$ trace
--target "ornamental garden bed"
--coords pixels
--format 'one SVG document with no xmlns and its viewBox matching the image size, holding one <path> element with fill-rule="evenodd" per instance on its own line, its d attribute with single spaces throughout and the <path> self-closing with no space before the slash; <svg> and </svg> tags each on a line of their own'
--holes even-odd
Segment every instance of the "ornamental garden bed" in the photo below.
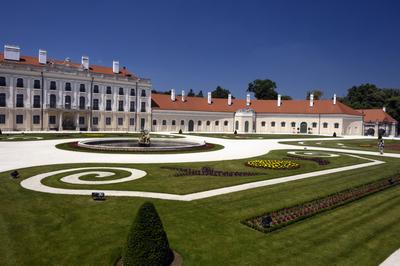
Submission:
<svg viewBox="0 0 400 266">
<path fill-rule="evenodd" d="M 330 164 L 330 161 L 325 159 L 323 159 L 319 157 L 306 157 L 297 155 L 289 154 L 286 156 L 290 158 L 290 160 L 304 160 L 313 161 L 317 163 L 319 165 L 326 165 Z"/>
<path fill-rule="evenodd" d="M 281 170 L 287 170 L 298 169 L 301 165 L 291 160 L 266 160 L 258 159 L 260 160 L 255 160 L 247 161 L 245 165 L 249 167 L 260 168 L 268 169 Z"/>
<path fill-rule="evenodd" d="M 383 179 L 359 186 L 338 192 L 325 197 L 314 200 L 290 207 L 277 210 L 255 217 L 243 221 L 243 223 L 255 229 L 265 233 L 273 231 L 289 225 L 296 222 L 307 218 L 322 212 L 333 209 L 372 194 L 400 184 L 400 176 Z"/>
<path fill-rule="evenodd" d="M 226 177 L 233 176 L 237 177 L 261 175 L 261 173 L 253 172 L 226 171 L 216 170 L 214 168 L 208 167 L 203 167 L 200 169 L 186 168 L 174 167 L 170 167 L 164 166 L 166 167 L 161 167 L 162 169 L 175 170 L 176 172 L 175 176 L 222 176 Z"/>
</svg>

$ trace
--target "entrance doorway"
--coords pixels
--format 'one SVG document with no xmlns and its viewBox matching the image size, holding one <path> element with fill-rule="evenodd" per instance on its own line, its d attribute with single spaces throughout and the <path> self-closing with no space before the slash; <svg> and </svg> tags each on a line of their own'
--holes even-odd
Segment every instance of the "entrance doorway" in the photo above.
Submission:
<svg viewBox="0 0 400 266">
<path fill-rule="evenodd" d="M 249 122 L 247 121 L 245 121 L 245 132 L 248 133 L 249 131 Z"/>
<path fill-rule="evenodd" d="M 63 114 L 62 125 L 62 129 L 65 130 L 75 130 L 76 128 L 74 114 L 72 113 L 65 113 Z"/>
<path fill-rule="evenodd" d="M 192 120 L 190 120 L 188 126 L 188 131 L 191 132 L 194 130 L 194 121 Z"/>
<path fill-rule="evenodd" d="M 307 133 L 307 123 L 306 122 L 302 122 L 300 125 L 300 133 L 305 134 Z"/>
</svg>

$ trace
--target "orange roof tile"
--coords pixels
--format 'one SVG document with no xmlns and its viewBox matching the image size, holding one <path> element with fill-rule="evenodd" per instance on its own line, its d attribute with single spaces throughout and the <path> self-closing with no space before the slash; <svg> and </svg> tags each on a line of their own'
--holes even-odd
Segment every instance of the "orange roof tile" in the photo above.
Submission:
<svg viewBox="0 0 400 266">
<path fill-rule="evenodd" d="M 358 111 L 364 115 L 364 122 L 384 122 L 397 123 L 397 121 L 387 113 L 381 109 L 357 109 L 357 111 Z"/>
<path fill-rule="evenodd" d="M 131 77 L 137 80 L 137 76 L 136 76 L 128 71 L 128 70 L 121 68 L 119 74 L 114 74 L 113 71 L 112 67 L 108 67 L 95 65 L 90 65 L 89 67 L 89 71 L 94 73 L 103 74 L 114 75 L 118 75 L 124 77 Z M 26 56 L 20 56 L 20 61 L 5 60 L 4 58 L 4 54 L 0 52 L 0 62 L 16 63 L 26 65 L 30 65 L 39 67 L 43 67 L 45 65 L 40 64 L 38 60 L 38 57 Z M 48 57 L 46 66 L 51 66 L 51 64 L 53 64 L 61 66 L 66 66 L 77 69 L 81 68 L 81 64 L 80 63 L 61 61 L 62 60 L 57 60 L 49 59 Z"/>
<path fill-rule="evenodd" d="M 270 113 L 293 114 L 344 114 L 360 116 L 362 115 L 355 110 L 339 102 L 337 104 L 333 104 L 332 100 L 318 100 L 314 101 L 314 106 L 310 108 L 308 100 L 283 100 L 282 105 L 278 108 L 276 100 L 251 100 L 250 108 L 259 113 Z M 186 101 L 182 103 L 180 95 L 176 97 L 176 101 L 171 101 L 170 95 L 152 93 L 152 105 L 154 109 L 167 110 L 197 111 L 220 112 L 235 112 L 240 109 L 246 108 L 246 100 L 242 99 L 232 99 L 232 105 L 229 106 L 227 99 L 219 99 L 215 98 L 212 100 L 212 104 L 208 104 L 207 98 L 193 97 L 186 97 Z"/>
</svg>

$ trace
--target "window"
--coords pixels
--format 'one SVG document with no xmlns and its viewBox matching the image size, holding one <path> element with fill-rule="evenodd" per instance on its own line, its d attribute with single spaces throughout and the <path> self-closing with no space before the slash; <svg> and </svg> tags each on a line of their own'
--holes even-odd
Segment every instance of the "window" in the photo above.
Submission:
<svg viewBox="0 0 400 266">
<path fill-rule="evenodd" d="M 312 125 L 313 128 L 317 128 L 317 123 L 315 122 L 313 122 Z"/>
<path fill-rule="evenodd" d="M 334 128 L 339 128 L 339 123 L 335 123 L 334 126 Z"/>
<path fill-rule="evenodd" d="M 86 91 L 85 88 L 85 84 L 80 84 L 80 88 L 79 91 L 81 92 L 85 92 Z"/>
<path fill-rule="evenodd" d="M 130 96 L 135 96 L 135 89 L 130 89 Z"/>
<path fill-rule="evenodd" d="M 112 91 L 111 86 L 107 86 L 106 90 L 106 94 L 112 94 Z"/>
<path fill-rule="evenodd" d="M 281 122 L 281 127 L 285 127 L 286 125 L 286 123 L 285 122 Z"/>
<path fill-rule="evenodd" d="M 291 122 L 291 127 L 296 127 L 296 123 L 295 122 Z"/>
<path fill-rule="evenodd" d="M 119 117 L 118 116 L 118 120 L 116 121 L 118 121 L 118 125 L 121 125 L 119 126 L 123 125 L 123 118 Z"/>
<path fill-rule="evenodd" d="M 215 121 L 215 126 L 219 126 L 219 121 Z"/>
<path fill-rule="evenodd" d="M 65 91 L 71 91 L 71 83 L 70 82 L 66 82 L 65 85 Z"/>
<path fill-rule="evenodd" d="M 328 123 L 326 122 L 323 123 L 323 128 L 327 128 L 328 127 Z"/>
<path fill-rule="evenodd" d="M 56 124 L 56 116 L 49 116 L 49 124 L 53 124 L 52 125 Z"/>
<path fill-rule="evenodd" d="M 224 122 L 224 126 L 228 126 L 228 121 L 226 119 Z"/>
<path fill-rule="evenodd" d="M 261 124 L 262 127 L 265 127 L 266 126 L 266 122 L 264 121 L 262 121 Z"/>
<path fill-rule="evenodd" d="M 39 108 L 41 107 L 40 96 L 41 95 L 34 95 L 33 100 L 33 108 Z"/>
<path fill-rule="evenodd" d="M 93 89 L 93 93 L 99 93 L 99 86 L 98 85 L 94 85 Z"/>
<path fill-rule="evenodd" d="M 17 78 L 17 82 L 16 87 L 23 88 L 24 86 L 24 82 L 22 78 Z"/>
<path fill-rule="evenodd" d="M 271 122 L 271 127 L 275 127 L 275 122 L 273 122 L 275 121 Z"/>
<path fill-rule="evenodd" d="M 6 94 L 4 93 L 0 93 L 0 107 L 6 107 Z"/>
<path fill-rule="evenodd" d="M 24 95 L 22 94 L 17 94 L 16 97 L 16 107 L 24 107 Z"/>
<path fill-rule="evenodd" d="M 198 126 L 201 126 L 202 124 L 203 123 L 199 120 L 198 122 Z"/>
<path fill-rule="evenodd" d="M 81 116 L 79 116 L 79 125 L 84 125 L 85 123 L 85 117 Z"/>
<path fill-rule="evenodd" d="M 206 124 L 206 126 L 210 126 L 210 121 L 207 121 Z"/>
<path fill-rule="evenodd" d="M 4 77 L 0 77 L 0 86 L 6 86 L 6 78 Z"/>
<path fill-rule="evenodd" d="M 180 123 L 180 125 L 184 126 L 185 125 L 185 121 L 183 120 L 181 120 Z"/>
<path fill-rule="evenodd" d="M 85 110 L 85 98 L 86 97 L 83 96 L 79 97 L 79 109 L 83 110 L 84 108 Z"/>
<path fill-rule="evenodd" d="M 65 98 L 65 108 L 67 109 L 71 109 L 71 97 L 70 95 L 66 95 Z"/>
<path fill-rule="evenodd" d="M 165 126 L 166 126 L 167 123 L 166 120 L 162 120 L 162 125 Z"/>
<path fill-rule="evenodd" d="M 55 81 L 51 81 L 50 84 L 50 90 L 56 90 L 56 82 Z"/>
<path fill-rule="evenodd" d="M 141 112 L 146 112 L 146 102 L 141 102 Z"/>
<path fill-rule="evenodd" d="M 136 102 L 132 101 L 130 103 L 130 112 L 135 112 L 135 103 Z"/>
<path fill-rule="evenodd" d="M 235 124 L 235 130 L 238 130 L 239 128 L 239 121 L 236 121 Z"/>
<path fill-rule="evenodd" d="M 33 115 L 33 124 L 40 124 L 40 116 L 38 115 Z"/>
<path fill-rule="evenodd" d="M 52 94 L 50 96 L 50 108 L 56 108 L 56 95 Z"/>
<path fill-rule="evenodd" d="M 124 101 L 118 101 L 118 111 L 124 111 L 123 102 Z"/>
<path fill-rule="evenodd" d="M 106 100 L 106 111 L 111 111 L 111 100 Z"/>
<path fill-rule="evenodd" d="M 119 95 L 124 95 L 124 90 L 121 86 L 119 89 Z"/>
<path fill-rule="evenodd" d="M 98 125 L 98 117 L 93 117 L 92 122 L 93 125 Z"/>
<path fill-rule="evenodd" d="M 157 120 L 153 120 L 152 122 L 153 126 L 156 126 L 157 124 Z"/>
<path fill-rule="evenodd" d="M 0 114 L 0 124 L 5 124 L 5 114 Z"/>
<path fill-rule="evenodd" d="M 34 80 L 34 84 L 33 88 L 36 89 L 40 89 L 41 87 L 40 80 Z"/>
<path fill-rule="evenodd" d="M 129 123 L 130 125 L 134 125 L 135 123 L 135 119 L 134 118 L 130 118 Z"/>
<path fill-rule="evenodd" d="M 146 91 L 145 90 L 141 90 L 141 97 L 146 97 Z"/>
<path fill-rule="evenodd" d="M 145 121 L 147 121 L 143 118 L 141 118 L 140 123 L 140 128 L 143 129 L 145 128 Z"/>
<path fill-rule="evenodd" d="M 16 124 L 23 124 L 23 115 L 16 115 Z"/>
<path fill-rule="evenodd" d="M 93 110 L 99 110 L 99 99 L 93 99 Z"/>
<path fill-rule="evenodd" d="M 176 121 L 174 120 L 172 120 L 171 125 L 174 126 L 176 125 Z"/>
<path fill-rule="evenodd" d="M 106 125 L 111 125 L 111 117 L 106 117 Z"/>
</svg>

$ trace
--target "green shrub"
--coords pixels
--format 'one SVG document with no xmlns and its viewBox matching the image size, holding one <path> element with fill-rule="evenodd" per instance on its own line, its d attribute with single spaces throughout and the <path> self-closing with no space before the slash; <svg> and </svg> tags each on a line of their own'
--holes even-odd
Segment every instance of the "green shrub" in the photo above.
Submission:
<svg viewBox="0 0 400 266">
<path fill-rule="evenodd" d="M 124 266 L 137 265 L 170 265 L 173 259 L 173 254 L 169 246 L 167 236 L 159 216 L 153 204 L 149 202 L 145 202 L 140 208 L 131 227 L 128 237 L 127 243 L 124 249 L 122 258 Z"/>
</svg>

